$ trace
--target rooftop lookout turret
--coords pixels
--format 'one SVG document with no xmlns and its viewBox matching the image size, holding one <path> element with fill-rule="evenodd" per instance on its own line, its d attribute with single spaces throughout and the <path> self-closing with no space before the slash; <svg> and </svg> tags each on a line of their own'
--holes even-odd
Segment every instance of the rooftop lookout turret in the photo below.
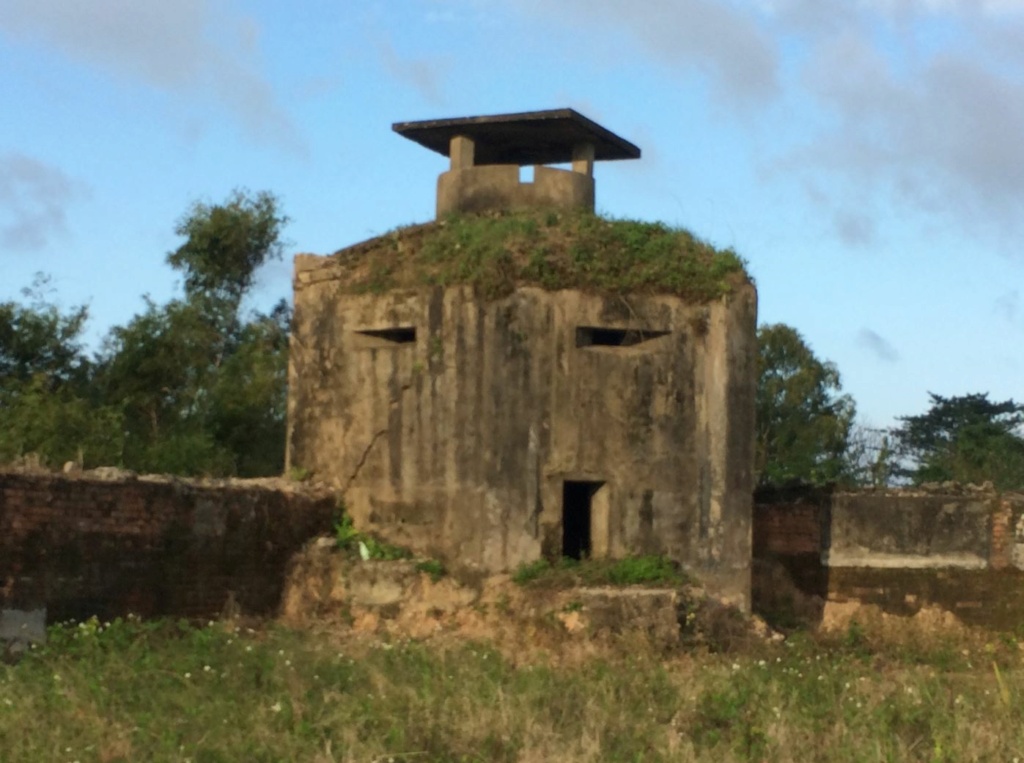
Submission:
<svg viewBox="0 0 1024 763">
<path fill-rule="evenodd" d="M 476 213 L 485 211 L 531 207 L 579 208 L 594 211 L 593 161 L 640 158 L 641 152 L 638 147 L 571 109 L 562 109 L 498 115 L 395 123 L 393 131 L 451 159 L 450 169 L 439 176 L 436 207 L 438 218 L 455 211 Z M 533 182 L 520 181 L 519 167 L 533 165 Z M 545 166 L 551 164 L 571 164 L 571 171 Z"/>
</svg>

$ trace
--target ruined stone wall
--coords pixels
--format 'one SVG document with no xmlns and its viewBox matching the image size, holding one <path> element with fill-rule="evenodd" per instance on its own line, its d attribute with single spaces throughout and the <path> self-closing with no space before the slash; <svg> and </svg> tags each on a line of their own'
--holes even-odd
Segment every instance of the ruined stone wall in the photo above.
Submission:
<svg viewBox="0 0 1024 763">
<path fill-rule="evenodd" d="M 697 573 L 712 590 L 746 605 L 749 589 L 756 297 L 751 286 L 710 305 L 693 305 L 670 296 L 614 297 L 522 286 L 503 298 L 485 299 L 468 287 L 432 288 L 379 295 L 346 294 L 322 258 L 296 259 L 295 310 L 291 352 L 288 460 L 344 491 L 347 507 L 358 525 L 430 556 L 495 572 L 561 552 L 564 482 L 601 483 L 591 499 L 593 556 L 665 553 Z M 601 328 L 637 331 L 644 341 L 620 347 L 601 344 Z"/>
<path fill-rule="evenodd" d="M 851 492 L 812 490 L 759 495 L 754 512 L 755 574 L 764 577 L 753 585 L 763 600 L 754 604 L 766 609 L 777 605 L 778 581 L 773 577 L 781 567 L 802 594 L 832 602 L 862 602 L 895 614 L 913 614 L 925 605 L 937 605 L 952 612 L 965 622 L 1012 628 L 1024 621 L 1024 494 L 999 494 L 975 488 L 948 486 L 934 490 L 900 490 Z"/>
<path fill-rule="evenodd" d="M 0 610 L 46 610 L 49 621 L 96 616 L 107 618 L 127 614 L 199 617 L 217 616 L 228 606 L 249 614 L 273 614 L 279 604 L 287 562 L 306 540 L 331 528 L 336 503 L 334 497 L 310 495 L 242 481 L 216 486 L 162 478 L 122 477 L 111 481 L 94 477 L 0 472 Z"/>
</svg>

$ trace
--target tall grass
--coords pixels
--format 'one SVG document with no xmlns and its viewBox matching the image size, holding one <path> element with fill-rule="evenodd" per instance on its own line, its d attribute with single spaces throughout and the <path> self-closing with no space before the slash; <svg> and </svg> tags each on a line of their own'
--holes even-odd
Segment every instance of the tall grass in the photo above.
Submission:
<svg viewBox="0 0 1024 763">
<path fill-rule="evenodd" d="M 385 643 L 266 626 L 255 630 L 219 622 L 203 628 L 168 622 L 115 622 L 106 628 L 95 623 L 52 629 L 47 647 L 32 651 L 17 665 L 0 667 L 0 759 L 7 763 L 69 761 L 395 761 L 1006 761 L 1024 757 L 1024 676 L 1015 644 L 977 650 L 951 645 L 948 651 L 891 655 L 867 648 L 857 637 L 825 645 L 803 638 L 745 655 L 679 655 L 665 661 L 645 652 L 564 659 L 557 654 L 539 654 L 513 662 L 487 646 L 449 641 Z"/>
</svg>

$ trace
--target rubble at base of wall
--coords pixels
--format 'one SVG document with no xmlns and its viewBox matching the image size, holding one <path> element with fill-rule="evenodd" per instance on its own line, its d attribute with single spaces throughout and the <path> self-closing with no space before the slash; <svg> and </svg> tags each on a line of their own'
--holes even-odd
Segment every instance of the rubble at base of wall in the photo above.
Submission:
<svg viewBox="0 0 1024 763">
<path fill-rule="evenodd" d="M 580 643 L 638 641 L 662 651 L 688 647 L 731 648 L 746 642 L 781 638 L 760 620 L 714 599 L 698 586 L 670 587 L 580 587 L 555 589 L 516 584 L 508 574 L 433 577 L 417 568 L 417 561 L 361 561 L 335 549 L 332 539 L 324 538 L 309 544 L 293 561 L 284 590 L 281 619 L 293 626 L 332 623 L 359 632 L 413 638 L 447 635 L 492 641 L 508 646 L 511 641 L 534 647 L 577 639 Z"/>
</svg>

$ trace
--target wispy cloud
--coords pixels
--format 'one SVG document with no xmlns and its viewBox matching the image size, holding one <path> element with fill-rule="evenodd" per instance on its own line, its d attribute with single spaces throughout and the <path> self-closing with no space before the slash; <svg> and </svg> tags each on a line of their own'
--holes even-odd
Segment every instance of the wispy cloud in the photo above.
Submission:
<svg viewBox="0 0 1024 763">
<path fill-rule="evenodd" d="M 794 28 L 809 50 L 800 85 L 826 124 L 788 157 L 787 168 L 819 176 L 849 190 L 845 197 L 832 200 L 841 217 L 861 208 L 864 198 L 933 219 L 1008 250 L 1024 230 L 1024 90 L 1024 17 L 1008 4 L 895 0 L 888 2 L 863 2 L 855 15 L 845 3 L 851 22 L 841 29 L 812 24 L 803 16 Z M 790 15 L 779 18 L 795 24 L 794 14 L 808 3 L 803 0 L 786 3 Z"/>
<path fill-rule="evenodd" d="M 1005 292 L 995 299 L 993 308 L 996 315 L 1008 322 L 1014 322 L 1018 314 L 1020 305 L 1020 291 L 1016 289 L 1012 289 Z"/>
<path fill-rule="evenodd" d="M 444 105 L 443 82 L 447 65 L 442 59 L 435 57 L 406 58 L 400 55 L 390 40 L 386 39 L 378 45 L 381 61 L 389 74 L 399 81 L 411 87 L 426 101 L 434 105 Z"/>
<path fill-rule="evenodd" d="M 898 352 L 892 344 L 886 339 L 875 331 L 865 327 L 860 330 L 857 337 L 858 344 L 872 352 L 880 360 L 891 363 L 899 360 L 900 356 Z"/>
<path fill-rule="evenodd" d="M 643 56 L 675 69 L 705 71 L 713 98 L 750 110 L 769 109 L 785 104 L 801 122 L 802 142 L 782 147 L 768 140 L 760 157 L 765 166 L 814 178 L 832 191 L 824 197 L 825 215 L 840 240 L 859 247 L 876 244 L 884 229 L 871 223 L 885 213 L 919 218 L 922 223 L 951 228 L 1009 253 L 1024 234 L 1024 17 L 1024 0 L 652 0 L 640 4 L 626 0 L 516 0 L 500 6 L 569 29 L 578 37 L 601 34 L 632 39 Z M 477 7 L 482 0 L 463 0 L 463 5 Z"/>
<path fill-rule="evenodd" d="M 19 153 L 0 154 L 0 246 L 5 250 L 26 252 L 42 250 L 54 237 L 67 232 L 67 207 L 86 193 L 83 187 L 58 168 Z"/>
<path fill-rule="evenodd" d="M 176 0 L 172 2 L 139 2 L 135 0 L 94 0 L 84 3 L 55 0 L 5 0 L 0 6 L 0 33 L 23 43 L 48 45 L 76 62 L 96 67 L 118 77 L 142 83 L 178 97 L 201 97 L 215 101 L 231 112 L 251 137 L 301 150 L 301 140 L 295 125 L 279 103 L 269 83 L 260 75 L 258 63 L 259 27 L 249 18 L 229 12 L 226 5 L 210 0 Z"/>
<path fill-rule="evenodd" d="M 632 37 L 644 52 L 666 65 L 689 68 L 706 73 L 712 84 L 716 97 L 732 105 L 744 107 L 768 101 L 778 93 L 779 52 L 776 44 L 758 22 L 757 16 L 726 3 L 713 0 L 649 0 L 639 4 L 630 0 L 513 0 L 513 5 L 524 12 L 569 24 L 579 33 L 598 28 Z"/>
</svg>

